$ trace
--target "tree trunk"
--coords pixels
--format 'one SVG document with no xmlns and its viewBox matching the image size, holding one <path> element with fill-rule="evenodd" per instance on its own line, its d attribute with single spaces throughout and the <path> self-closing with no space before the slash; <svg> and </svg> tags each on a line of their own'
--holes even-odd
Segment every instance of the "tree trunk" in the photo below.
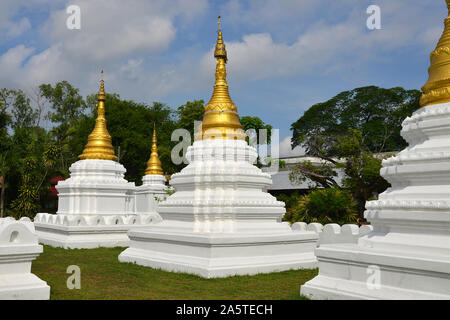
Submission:
<svg viewBox="0 0 450 320">
<path fill-rule="evenodd" d="M 0 176 L 1 195 L 0 198 L 0 218 L 3 218 L 4 216 L 4 200 L 5 186 L 4 177 L 2 176 Z"/>
</svg>

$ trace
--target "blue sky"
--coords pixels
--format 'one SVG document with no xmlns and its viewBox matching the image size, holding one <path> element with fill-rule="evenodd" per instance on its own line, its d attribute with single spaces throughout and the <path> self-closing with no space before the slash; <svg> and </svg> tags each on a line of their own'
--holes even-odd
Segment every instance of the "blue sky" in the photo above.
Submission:
<svg viewBox="0 0 450 320">
<path fill-rule="evenodd" d="M 83 95 L 97 92 L 100 69 L 105 70 L 106 91 L 119 93 L 121 97 L 148 103 L 161 100 L 174 108 L 189 100 L 200 99 L 208 100 L 211 94 L 215 67 L 212 52 L 216 37 L 218 13 L 222 14 L 222 28 L 229 56 L 228 79 L 232 97 L 242 115 L 256 115 L 280 130 L 281 150 L 282 155 L 294 154 L 289 149 L 290 124 L 301 116 L 306 109 L 315 103 L 325 101 L 341 91 L 368 85 L 387 87 L 400 86 L 410 89 L 418 89 L 426 82 L 429 57 L 442 31 L 447 11 L 444 0 L 243 0 L 218 1 L 196 0 L 86 0 L 74 1 L 50 0 L 1 0 L 0 5 L 0 87 L 21 88 L 30 92 L 39 84 L 67 80 L 80 89 Z M 381 30 L 370 31 L 366 28 L 367 6 L 375 4 L 381 8 Z M 81 30 L 68 30 L 66 7 L 71 4 L 79 5 L 81 12 Z"/>
</svg>

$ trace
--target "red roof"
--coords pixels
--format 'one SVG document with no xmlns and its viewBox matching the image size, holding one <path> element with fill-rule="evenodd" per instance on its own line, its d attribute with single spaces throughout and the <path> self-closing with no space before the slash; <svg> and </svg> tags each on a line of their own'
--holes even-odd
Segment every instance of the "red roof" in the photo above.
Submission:
<svg viewBox="0 0 450 320">
<path fill-rule="evenodd" d="M 48 193 L 50 195 L 48 196 L 57 197 L 58 193 L 58 192 L 55 187 L 58 182 L 66 179 L 62 178 L 64 177 L 59 176 L 52 178 L 50 181 L 51 186 Z"/>
</svg>

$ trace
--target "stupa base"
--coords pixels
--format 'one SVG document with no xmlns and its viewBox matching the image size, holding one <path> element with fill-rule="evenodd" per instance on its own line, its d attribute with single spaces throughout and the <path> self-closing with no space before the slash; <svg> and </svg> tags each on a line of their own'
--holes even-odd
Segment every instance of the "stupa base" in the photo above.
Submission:
<svg viewBox="0 0 450 320">
<path fill-rule="evenodd" d="M 120 216 L 103 216 L 63 215 L 58 215 L 44 214 L 40 213 L 35 219 L 35 227 L 40 243 L 54 247 L 60 247 L 66 249 L 90 249 L 102 247 L 127 247 L 131 243 L 126 233 L 132 229 L 147 227 L 153 223 L 162 220 L 158 215 L 138 216 L 134 215 Z"/>
<path fill-rule="evenodd" d="M 317 261 L 313 253 L 317 242 L 317 234 L 313 232 L 288 232 L 280 234 L 262 234 L 244 233 L 234 234 L 178 232 L 162 231 L 154 226 L 141 230 L 130 231 L 128 235 L 131 240 L 130 247 L 119 255 L 119 261 L 128 262 L 172 272 L 180 272 L 198 275 L 205 278 L 226 277 L 236 275 L 250 275 L 283 271 L 294 269 L 309 269 L 317 267 Z"/>
<path fill-rule="evenodd" d="M 127 247 L 130 241 L 127 235 L 129 228 L 91 228 L 87 230 L 82 228 L 75 228 L 59 227 L 53 226 L 52 228 L 36 227 L 37 233 L 40 243 L 54 247 L 58 247 L 66 249 L 92 249 L 102 247 Z"/>
<path fill-rule="evenodd" d="M 422 299 L 450 299 L 450 261 L 448 256 L 418 253 L 408 252 L 401 253 L 397 251 L 377 250 L 352 244 L 326 245 L 316 248 L 316 254 L 319 261 L 319 275 L 302 286 L 300 292 L 301 294 L 314 299 L 386 299 L 399 300 Z"/>
<path fill-rule="evenodd" d="M 50 288 L 45 281 L 42 280 L 33 274 L 8 274 L 6 275 L 0 275 L 0 300 L 48 300 L 50 297 Z"/>
</svg>

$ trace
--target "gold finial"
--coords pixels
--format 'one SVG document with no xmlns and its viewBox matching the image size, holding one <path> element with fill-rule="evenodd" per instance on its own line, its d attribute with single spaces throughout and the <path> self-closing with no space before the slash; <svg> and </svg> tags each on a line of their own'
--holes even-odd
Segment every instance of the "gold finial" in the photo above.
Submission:
<svg viewBox="0 0 450 320">
<path fill-rule="evenodd" d="M 114 152 L 114 149 L 112 145 L 112 140 L 106 127 L 105 108 L 106 94 L 104 88 L 103 73 L 102 69 L 101 76 L 101 83 L 97 99 L 98 100 L 97 107 L 97 117 L 94 128 L 88 138 L 88 142 L 79 158 L 83 160 L 86 159 L 93 159 L 112 160 L 117 161 L 118 159 Z"/>
<path fill-rule="evenodd" d="M 163 172 L 160 159 L 159 159 L 157 147 L 156 129 L 154 124 L 151 153 L 150 157 L 147 163 L 147 167 L 145 173 L 145 175 L 163 175 Z"/>
<path fill-rule="evenodd" d="M 101 74 L 101 84 L 98 95 L 98 101 L 105 101 L 106 99 L 106 94 L 104 88 L 103 71 L 102 69 Z"/>
<path fill-rule="evenodd" d="M 218 22 L 219 26 L 217 42 L 215 47 L 214 56 L 217 60 L 215 78 L 214 90 L 211 98 L 205 107 L 205 111 L 202 124 L 202 137 L 196 137 L 196 139 L 235 139 L 244 140 L 246 136 L 240 123 L 236 105 L 233 102 L 229 94 L 228 85 L 226 81 L 226 72 L 227 54 L 222 35 L 220 16 L 218 16 Z"/>
<path fill-rule="evenodd" d="M 227 54 L 223 40 L 221 28 L 220 14 L 218 17 L 218 26 L 219 24 L 218 36 L 214 54 L 215 58 L 220 59 L 218 58 L 223 58 L 225 61 L 226 64 L 227 60 Z"/>
<path fill-rule="evenodd" d="M 450 0 L 446 0 L 448 11 L 448 16 L 444 22 L 445 27 L 442 35 L 437 45 L 436 49 L 432 52 L 430 57 L 429 78 L 426 84 L 422 88 L 423 93 L 420 100 L 420 106 L 424 106 L 443 103 L 450 102 Z"/>
</svg>

